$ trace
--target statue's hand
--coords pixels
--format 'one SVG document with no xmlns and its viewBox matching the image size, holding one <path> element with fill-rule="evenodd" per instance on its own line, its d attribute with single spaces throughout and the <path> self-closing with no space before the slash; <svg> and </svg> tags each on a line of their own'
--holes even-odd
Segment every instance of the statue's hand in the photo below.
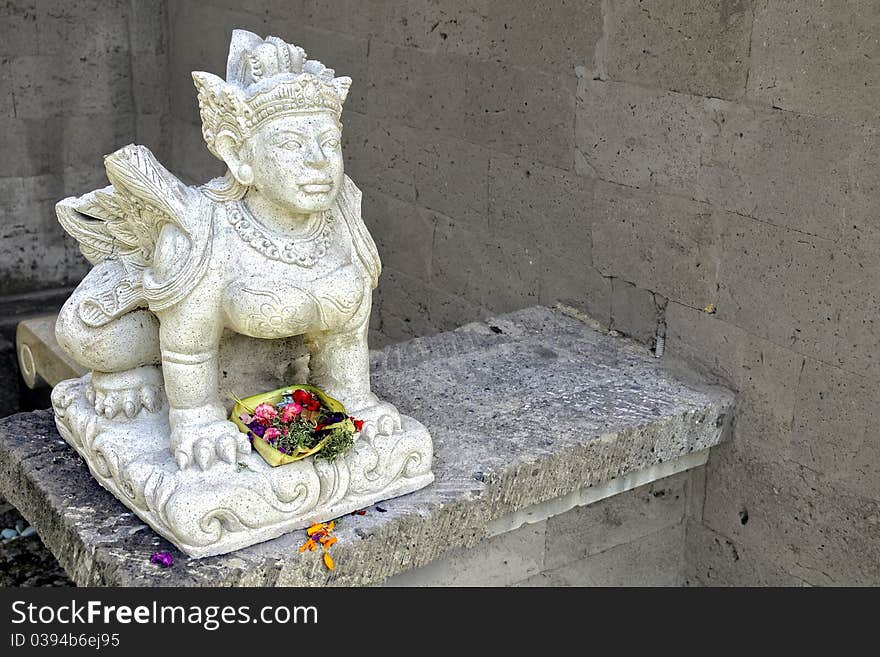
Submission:
<svg viewBox="0 0 880 657">
<path fill-rule="evenodd" d="M 378 435 L 384 435 L 389 436 L 401 428 L 400 414 L 396 407 L 390 403 L 379 400 L 375 395 L 371 394 L 369 400 L 354 411 L 349 411 L 350 415 L 356 419 L 363 420 L 364 424 L 362 431 L 364 437 L 371 440 Z"/>
<path fill-rule="evenodd" d="M 171 451 L 180 470 L 184 470 L 194 464 L 198 465 L 201 470 L 207 470 L 219 460 L 231 464 L 235 464 L 238 458 L 251 454 L 251 445 L 246 436 L 231 422 L 223 418 L 222 409 L 218 418 L 218 413 L 212 409 L 172 409 Z"/>
</svg>

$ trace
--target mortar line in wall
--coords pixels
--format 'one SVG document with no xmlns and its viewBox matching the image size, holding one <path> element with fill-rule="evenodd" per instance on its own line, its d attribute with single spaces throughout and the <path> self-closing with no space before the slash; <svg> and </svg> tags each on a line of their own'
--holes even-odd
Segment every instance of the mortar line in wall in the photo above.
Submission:
<svg viewBox="0 0 880 657">
<path fill-rule="evenodd" d="M 717 100 L 757 112 L 765 111 L 772 112 L 777 112 L 824 121 L 834 124 L 839 124 L 844 127 L 859 129 L 873 133 L 880 132 L 880 124 L 855 123 L 836 116 L 810 113 L 806 111 L 789 109 L 775 105 L 762 103 L 746 97 L 730 98 L 719 96 L 696 94 L 674 89 L 653 86 L 638 82 L 610 78 L 608 79 L 592 79 L 588 81 L 604 84 L 610 83 L 628 86 L 648 91 L 667 93 L 684 96 L 696 100 Z"/>
<path fill-rule="evenodd" d="M 701 199 L 670 189 L 659 187 L 641 187 L 604 178 L 600 176 L 590 177 L 584 176 L 590 179 L 627 189 L 648 193 L 653 193 L 674 198 L 682 199 L 708 206 L 709 208 L 722 211 L 780 229 L 790 231 L 833 244 L 838 244 L 840 241 L 791 227 L 779 224 L 718 205 L 708 200 Z"/>
<path fill-rule="evenodd" d="M 789 345 L 783 344 L 773 339 L 754 332 L 728 319 L 709 316 L 712 321 L 718 321 L 731 326 L 742 331 L 749 336 L 766 342 L 775 347 L 783 349 L 796 355 L 804 360 L 803 367 L 806 365 L 806 360 L 810 360 L 815 362 L 840 371 L 845 374 L 863 379 L 869 382 L 873 382 L 880 381 L 880 376 L 876 376 L 851 370 L 842 366 L 813 355 L 803 353 L 794 349 Z M 694 307 L 669 297 L 669 302 L 695 311 L 704 312 L 703 309 Z M 640 288 L 650 292 L 647 288 Z"/>
<path fill-rule="evenodd" d="M 746 78 L 742 96 L 743 100 L 747 98 L 752 69 L 752 57 L 751 59 L 754 38 L 755 26 L 757 21 L 755 4 L 752 8 L 752 20 L 749 35 L 749 44 L 747 56 Z"/>
</svg>

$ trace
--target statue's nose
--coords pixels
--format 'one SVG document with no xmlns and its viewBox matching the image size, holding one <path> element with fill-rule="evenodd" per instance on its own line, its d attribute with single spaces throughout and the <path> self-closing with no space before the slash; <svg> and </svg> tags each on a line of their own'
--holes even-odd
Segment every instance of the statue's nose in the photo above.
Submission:
<svg viewBox="0 0 880 657">
<path fill-rule="evenodd" d="M 328 165 L 329 161 L 319 144 L 315 143 L 310 147 L 306 162 L 307 165 L 313 168 L 320 169 L 324 168 Z"/>
</svg>

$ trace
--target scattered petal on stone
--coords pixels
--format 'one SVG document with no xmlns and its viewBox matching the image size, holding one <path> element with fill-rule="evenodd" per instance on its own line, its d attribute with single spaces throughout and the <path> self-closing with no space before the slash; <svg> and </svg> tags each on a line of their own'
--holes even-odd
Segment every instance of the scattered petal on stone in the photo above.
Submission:
<svg viewBox="0 0 880 657">
<path fill-rule="evenodd" d="M 332 558 L 329 553 L 324 552 L 323 559 L 325 565 L 329 570 L 333 571 L 335 566 Z"/>
<path fill-rule="evenodd" d="M 28 537 L 36 534 L 36 531 L 34 527 L 30 526 L 28 526 L 21 532 L 20 536 L 23 537 Z"/>
<path fill-rule="evenodd" d="M 150 559 L 151 563 L 157 564 L 163 567 L 170 567 L 173 563 L 173 557 L 169 552 L 165 551 L 161 551 L 156 553 L 152 555 Z"/>
<path fill-rule="evenodd" d="M 366 510 L 360 509 L 362 510 L 357 510 L 351 513 L 353 514 L 350 515 L 357 515 L 361 516 L 366 515 Z"/>
<path fill-rule="evenodd" d="M 10 539 L 14 538 L 18 536 L 18 532 L 14 529 L 10 528 L 6 528 L 1 531 L 0 535 L 4 539 Z"/>
<path fill-rule="evenodd" d="M 377 506 L 375 507 L 378 512 L 383 513 L 387 512 L 388 511 L 384 508 L 379 506 Z"/>
<path fill-rule="evenodd" d="M 714 314 L 716 311 L 716 307 L 714 303 L 710 303 L 703 308 L 703 312 L 709 314 Z"/>
<path fill-rule="evenodd" d="M 321 543 L 325 551 L 338 541 L 338 537 L 331 537 L 327 538 L 322 538 Z"/>
</svg>

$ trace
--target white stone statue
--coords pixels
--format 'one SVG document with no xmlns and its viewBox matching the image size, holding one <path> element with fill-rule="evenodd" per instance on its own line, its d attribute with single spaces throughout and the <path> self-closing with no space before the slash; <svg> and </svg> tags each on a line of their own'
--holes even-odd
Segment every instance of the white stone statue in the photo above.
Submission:
<svg viewBox="0 0 880 657">
<path fill-rule="evenodd" d="M 225 81 L 210 73 L 194 72 L 205 140 L 211 153 L 227 163 L 228 173 L 199 187 L 188 187 L 160 165 L 145 146 L 127 145 L 104 159 L 111 186 L 57 203 L 58 219 L 94 266 L 61 310 L 56 331 L 59 344 L 91 373 L 56 385 L 52 397 L 59 433 L 82 454 L 96 479 L 161 534 L 192 556 L 220 554 L 420 488 L 431 482 L 432 440 L 423 426 L 371 392 L 367 336 L 372 293 L 380 273 L 379 253 L 361 218 L 361 193 L 343 172 L 340 113 L 351 82 L 281 39 L 235 30 L 231 40 Z M 244 396 L 299 383 L 311 383 L 342 402 L 350 414 L 366 421 L 351 450 L 333 462 L 308 459 L 272 469 L 252 452 L 247 436 L 227 419 L 230 405 L 226 392 Z"/>
</svg>

